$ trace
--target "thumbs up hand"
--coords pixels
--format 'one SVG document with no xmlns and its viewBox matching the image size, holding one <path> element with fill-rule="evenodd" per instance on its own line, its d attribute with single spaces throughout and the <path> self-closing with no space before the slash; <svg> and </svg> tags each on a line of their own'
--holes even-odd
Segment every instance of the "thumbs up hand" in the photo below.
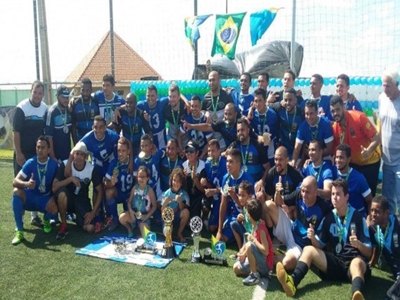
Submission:
<svg viewBox="0 0 400 300">
<path fill-rule="evenodd" d="M 276 184 L 275 189 L 277 192 L 281 192 L 283 191 L 282 176 L 279 176 L 278 182 Z"/>
<path fill-rule="evenodd" d="M 27 187 L 28 189 L 32 189 L 33 190 L 35 188 L 36 184 L 36 182 L 34 178 L 34 174 L 32 173 L 31 172 L 31 176 L 28 182 L 27 183 Z"/>
<path fill-rule="evenodd" d="M 315 239 L 315 232 L 314 227 L 312 223 L 311 224 L 310 222 L 309 227 L 307 230 L 307 238 L 309 238 L 311 240 Z"/>
<path fill-rule="evenodd" d="M 353 228 L 351 228 L 351 234 L 349 238 L 351 246 L 358 249 L 360 245 L 361 242 L 358 239 L 356 234 L 356 230 Z"/>
</svg>

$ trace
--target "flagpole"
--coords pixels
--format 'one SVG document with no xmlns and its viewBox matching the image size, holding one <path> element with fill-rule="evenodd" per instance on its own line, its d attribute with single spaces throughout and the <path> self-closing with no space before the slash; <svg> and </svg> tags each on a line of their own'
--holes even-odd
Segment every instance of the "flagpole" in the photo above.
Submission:
<svg viewBox="0 0 400 300">
<path fill-rule="evenodd" d="M 194 69 L 193 76 L 194 78 L 192 79 L 197 79 L 196 69 L 198 64 L 198 41 L 196 40 L 194 44 Z M 198 5 L 197 0 L 194 0 L 194 16 L 197 16 L 197 11 Z"/>
<path fill-rule="evenodd" d="M 115 78 L 115 64 L 114 45 L 114 35 L 113 16 L 113 1 L 111 0 L 109 0 L 109 7 L 110 21 L 109 19 L 110 25 L 110 49 L 111 67 L 111 72 L 114 78 Z"/>
<path fill-rule="evenodd" d="M 294 66 L 294 62 L 295 44 L 295 39 L 296 21 L 296 0 L 292 0 L 292 29 L 291 40 L 290 59 L 290 69 L 293 71 L 295 71 Z M 298 75 L 297 73 L 296 75 Z"/>
<path fill-rule="evenodd" d="M 225 0 L 225 13 L 228 14 L 228 0 Z"/>
</svg>

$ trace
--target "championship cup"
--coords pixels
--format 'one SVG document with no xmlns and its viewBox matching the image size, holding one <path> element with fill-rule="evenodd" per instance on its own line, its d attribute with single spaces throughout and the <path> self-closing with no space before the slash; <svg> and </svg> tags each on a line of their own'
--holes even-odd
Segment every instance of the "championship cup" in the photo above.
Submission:
<svg viewBox="0 0 400 300">
<path fill-rule="evenodd" d="M 191 262 L 194 263 L 199 263 L 201 260 L 201 256 L 199 250 L 199 244 L 201 236 L 200 234 L 202 229 L 203 225 L 202 219 L 198 216 L 194 216 L 190 221 L 190 226 L 192 233 L 194 248 L 194 249 L 192 253 L 192 257 Z"/>
<path fill-rule="evenodd" d="M 162 214 L 162 218 L 164 222 L 164 227 L 163 231 L 165 238 L 165 243 L 162 251 L 161 256 L 165 258 L 172 258 L 176 257 L 175 249 L 173 244 L 172 241 L 172 235 L 173 225 L 172 223 L 174 219 L 174 212 L 172 208 L 168 207 L 167 207 L 163 209 Z"/>
</svg>

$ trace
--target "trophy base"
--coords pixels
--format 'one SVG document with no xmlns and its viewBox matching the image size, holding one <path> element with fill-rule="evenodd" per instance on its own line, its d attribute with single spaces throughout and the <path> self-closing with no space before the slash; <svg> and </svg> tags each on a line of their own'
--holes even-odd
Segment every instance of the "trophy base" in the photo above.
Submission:
<svg viewBox="0 0 400 300">
<path fill-rule="evenodd" d="M 168 247 L 164 247 L 162 250 L 161 255 L 163 258 L 175 258 L 176 256 L 175 247 L 172 245 Z"/>
<path fill-rule="evenodd" d="M 148 247 L 137 247 L 135 250 L 135 251 L 141 253 L 154 254 L 158 251 L 157 250 L 155 247 L 151 247 L 147 246 Z"/>
<path fill-rule="evenodd" d="M 198 263 L 202 262 L 202 258 L 199 254 L 198 256 L 196 255 L 192 255 L 191 259 L 191 263 Z"/>
<path fill-rule="evenodd" d="M 202 262 L 206 264 L 213 265 L 228 266 L 227 259 L 225 258 L 218 258 L 210 256 L 204 256 L 202 260 Z"/>
</svg>

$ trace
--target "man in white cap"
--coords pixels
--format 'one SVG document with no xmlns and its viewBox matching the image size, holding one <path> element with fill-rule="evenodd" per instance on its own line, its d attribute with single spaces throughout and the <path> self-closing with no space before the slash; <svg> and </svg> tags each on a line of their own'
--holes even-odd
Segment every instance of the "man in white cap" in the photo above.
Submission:
<svg viewBox="0 0 400 300">
<path fill-rule="evenodd" d="M 59 168 L 55 179 L 54 180 L 52 189 L 56 196 L 56 199 L 59 210 L 61 222 L 58 233 L 56 237 L 59 240 L 64 239 L 68 232 L 67 230 L 66 215 L 67 211 L 76 213 L 76 223 L 87 232 L 94 232 L 94 219 L 99 210 L 103 194 L 102 183 L 102 177 L 98 168 L 87 161 L 88 153 L 86 145 L 82 142 L 78 142 L 72 150 L 70 154 L 69 159 L 64 161 Z M 93 187 L 95 198 L 93 201 L 93 208 L 90 202 L 89 193 L 89 186 L 92 181 Z M 65 176 L 65 174 L 71 174 L 71 176 Z"/>
</svg>

